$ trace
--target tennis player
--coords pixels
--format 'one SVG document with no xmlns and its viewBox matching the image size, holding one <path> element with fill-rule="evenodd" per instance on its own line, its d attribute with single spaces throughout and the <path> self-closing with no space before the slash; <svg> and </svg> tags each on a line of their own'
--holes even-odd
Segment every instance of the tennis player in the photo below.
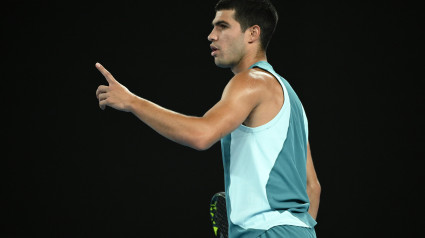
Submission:
<svg viewBox="0 0 425 238">
<path fill-rule="evenodd" d="M 213 28 L 208 37 L 211 49 L 211 54 L 217 66 L 230 69 L 234 75 L 224 89 L 221 99 L 201 117 L 189 116 L 169 110 L 134 94 L 121 84 L 100 64 L 96 62 L 96 67 L 106 78 L 108 85 L 100 85 L 96 92 L 100 108 L 111 107 L 118 110 L 132 113 L 142 121 L 163 136 L 180 144 L 199 150 L 206 150 L 220 140 L 224 167 L 225 192 L 228 222 L 228 236 L 233 238 L 238 237 L 264 237 L 268 238 L 287 237 L 316 237 L 315 228 L 321 189 L 312 160 L 308 137 L 308 122 L 302 103 L 288 81 L 274 71 L 266 56 L 267 47 L 275 30 L 278 19 L 277 11 L 269 0 L 220 0 L 215 7 L 216 15 L 212 22 Z"/>
</svg>

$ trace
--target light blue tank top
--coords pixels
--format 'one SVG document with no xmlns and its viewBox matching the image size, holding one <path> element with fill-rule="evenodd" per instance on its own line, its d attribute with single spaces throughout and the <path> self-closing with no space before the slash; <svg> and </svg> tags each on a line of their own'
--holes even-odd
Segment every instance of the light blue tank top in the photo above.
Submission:
<svg viewBox="0 0 425 238">
<path fill-rule="evenodd" d="M 250 68 L 257 67 L 269 72 L 277 79 L 283 88 L 284 98 L 284 103 L 278 114 L 269 122 L 261 126 L 253 128 L 241 125 L 235 130 L 221 139 L 222 154 L 224 170 L 227 211 L 229 226 L 229 237 L 233 238 L 240 237 L 256 237 L 266 230 L 279 225 L 289 225 L 305 227 L 315 227 L 316 221 L 308 214 L 309 200 L 306 190 L 306 167 L 308 128 L 307 119 L 302 105 L 297 95 L 287 81 L 275 72 L 269 62 L 261 61 L 254 64 Z"/>
</svg>

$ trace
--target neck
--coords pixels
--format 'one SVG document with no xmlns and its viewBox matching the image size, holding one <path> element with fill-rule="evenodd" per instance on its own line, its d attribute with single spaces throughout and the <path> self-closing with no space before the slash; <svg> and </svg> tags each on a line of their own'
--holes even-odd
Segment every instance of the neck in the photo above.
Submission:
<svg viewBox="0 0 425 238">
<path fill-rule="evenodd" d="M 247 69 L 252 65 L 257 62 L 262 61 L 266 61 L 267 63 L 267 58 L 265 53 L 264 52 L 260 52 L 256 54 L 251 56 L 247 54 L 247 55 L 240 60 L 239 63 L 232 67 L 231 70 L 235 75 Z"/>
</svg>

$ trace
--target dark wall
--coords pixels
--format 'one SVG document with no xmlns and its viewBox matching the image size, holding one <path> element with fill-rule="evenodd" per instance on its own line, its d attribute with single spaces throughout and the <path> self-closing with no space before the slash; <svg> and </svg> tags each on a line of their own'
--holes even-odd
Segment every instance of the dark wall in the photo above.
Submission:
<svg viewBox="0 0 425 238">
<path fill-rule="evenodd" d="M 104 111 L 99 109 L 95 93 L 98 86 L 107 82 L 93 65 L 99 61 L 129 90 L 162 106 L 189 115 L 201 116 L 220 99 L 222 90 L 232 75 L 230 70 L 217 68 L 213 63 L 207 39 L 214 16 L 214 1 L 179 1 L 146 3 L 142 1 L 77 3 L 69 2 L 10 1 L 4 3 L 1 16 L 2 31 L 1 44 L 2 68 L 1 81 L 3 151 L 1 162 L 2 188 L 0 215 L 3 220 L 0 237 L 145 237 L 213 237 L 209 214 L 209 202 L 213 194 L 224 189 L 220 145 L 216 144 L 209 150 L 201 152 L 176 144 L 162 137 L 130 114 L 108 108 Z M 422 146 L 424 137 L 423 55 L 423 7 L 395 1 L 360 3 L 356 2 L 318 3 L 274 1 L 280 14 L 280 21 L 275 35 L 269 47 L 268 60 L 274 67 L 294 88 L 303 102 L 309 120 L 311 148 L 322 191 L 317 230 L 318 237 L 408 237 L 418 232 L 422 223 L 423 202 L 419 194 L 422 190 L 424 159 Z"/>
</svg>

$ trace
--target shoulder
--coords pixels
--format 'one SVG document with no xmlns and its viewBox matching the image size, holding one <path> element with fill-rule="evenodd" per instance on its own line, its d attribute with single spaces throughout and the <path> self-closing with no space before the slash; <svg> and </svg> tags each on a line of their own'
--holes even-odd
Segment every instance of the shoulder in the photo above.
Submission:
<svg viewBox="0 0 425 238">
<path fill-rule="evenodd" d="M 257 68 L 248 69 L 237 74 L 233 76 L 225 88 L 223 92 L 223 97 L 227 97 L 236 98 L 250 101 L 257 105 L 266 95 L 269 89 L 270 79 L 275 79 L 269 73 L 261 69 Z"/>
<path fill-rule="evenodd" d="M 233 76 L 228 83 L 225 88 L 222 96 L 228 98 L 237 98 L 242 99 L 239 97 L 248 98 L 255 101 L 262 93 L 264 89 L 264 76 L 262 72 L 258 69 L 247 69 Z"/>
<path fill-rule="evenodd" d="M 253 69 L 248 69 L 241 72 L 235 75 L 229 82 L 229 86 L 233 87 L 232 86 L 237 88 L 243 90 L 243 89 L 248 90 L 260 91 L 266 87 L 270 80 L 270 79 L 275 80 L 273 76 L 268 72 L 258 68 L 251 68 Z"/>
<path fill-rule="evenodd" d="M 232 79 L 232 80 L 243 81 L 247 81 L 256 83 L 260 83 L 265 81 L 269 79 L 273 79 L 274 77 L 268 72 L 262 69 L 258 68 L 252 68 L 243 71 L 235 75 Z"/>
</svg>

